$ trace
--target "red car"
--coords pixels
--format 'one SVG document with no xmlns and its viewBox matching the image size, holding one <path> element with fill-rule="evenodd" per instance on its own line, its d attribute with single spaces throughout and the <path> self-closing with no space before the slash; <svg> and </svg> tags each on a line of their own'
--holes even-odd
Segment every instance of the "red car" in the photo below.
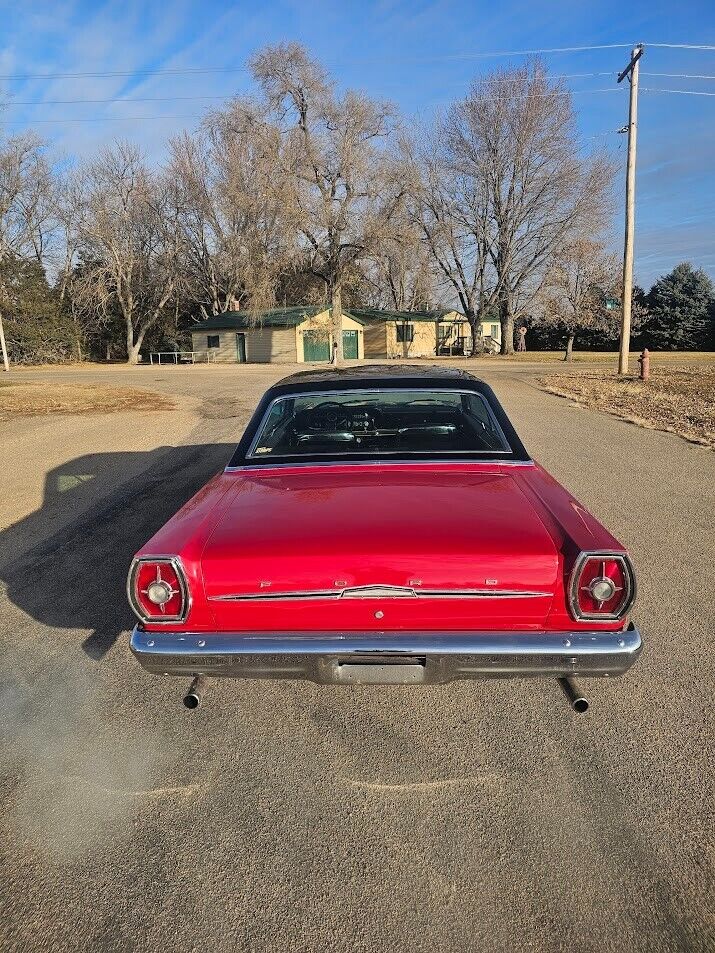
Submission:
<svg viewBox="0 0 715 953">
<path fill-rule="evenodd" d="M 635 596 L 634 568 L 622 545 L 527 453 L 491 389 L 468 373 L 451 369 L 382 365 L 295 374 L 268 389 L 229 463 L 138 552 L 129 571 L 128 596 L 140 622 L 131 636 L 131 650 L 147 672 L 194 677 L 185 705 L 196 708 L 208 677 L 302 678 L 330 684 L 422 684 L 494 676 L 548 676 L 558 678 L 576 711 L 589 707 L 573 681 L 575 675 L 611 676 L 623 674 L 641 653 L 641 635 L 627 617 Z"/>
</svg>

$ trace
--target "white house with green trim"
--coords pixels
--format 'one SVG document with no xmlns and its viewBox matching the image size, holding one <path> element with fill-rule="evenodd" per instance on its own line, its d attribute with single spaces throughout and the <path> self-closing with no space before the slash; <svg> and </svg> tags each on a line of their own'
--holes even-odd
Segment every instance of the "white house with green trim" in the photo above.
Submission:
<svg viewBox="0 0 715 953">
<path fill-rule="evenodd" d="M 293 306 L 266 311 L 256 316 L 245 312 L 230 311 L 210 318 L 192 328 L 192 347 L 197 359 L 226 363 L 308 363 L 329 361 L 333 342 L 330 310 L 324 306 Z M 343 310 L 342 321 L 344 358 L 349 360 L 429 357 L 464 354 L 471 352 L 471 332 L 465 316 L 458 311 L 446 309 L 423 311 L 401 312 L 362 308 Z M 498 344 L 500 340 L 500 325 L 483 321 L 481 330 Z"/>
</svg>

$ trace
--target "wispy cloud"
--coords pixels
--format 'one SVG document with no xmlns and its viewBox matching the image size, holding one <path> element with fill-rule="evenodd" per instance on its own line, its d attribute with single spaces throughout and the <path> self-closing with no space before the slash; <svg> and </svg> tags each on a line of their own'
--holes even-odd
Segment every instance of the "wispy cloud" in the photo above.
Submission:
<svg viewBox="0 0 715 953">
<path fill-rule="evenodd" d="M 196 95 L 216 96 L 230 94 L 245 78 L 245 74 L 146 75 L 146 71 L 206 65 L 236 65 L 235 47 L 225 40 L 251 21 L 235 6 L 218 17 L 197 19 L 189 3 L 173 3 L 170 18 L 158 6 L 151 16 L 143 3 L 112 0 L 83 15 L 82 4 L 66 12 L 68 30 L 60 49 L 53 35 L 38 43 L 35 35 L 37 52 L 29 62 L 23 49 L 24 33 L 17 29 L 14 41 L 3 52 L 5 73 L 127 73 L 131 75 L 36 78 L 6 84 L 5 94 L 7 105 L 4 118 L 11 130 L 20 125 L 36 126 L 59 150 L 81 157 L 95 151 L 101 144 L 119 137 L 132 137 L 156 160 L 161 156 L 166 138 L 192 122 L 171 117 L 202 112 L 202 101 L 186 102 L 180 97 Z M 117 99 L 109 103 L 69 103 L 67 100 Z M 148 103 L 123 101 L 150 96 L 165 101 Z M 13 105 L 17 102 L 38 102 L 36 106 Z M 46 122 L 61 118 L 75 122 Z M 50 32 L 49 20 L 44 27 Z"/>
<path fill-rule="evenodd" d="M 0 99 L 7 103 L 0 116 L 8 132 L 32 126 L 48 139 L 56 151 L 82 160 L 116 138 L 132 138 L 154 162 L 162 162 L 169 137 L 195 125 L 207 106 L 250 87 L 246 70 L 198 73 L 148 74 L 148 70 L 243 66 L 252 51 L 266 43 L 296 38 L 334 69 L 340 82 L 397 102 L 406 115 L 426 118 L 467 89 L 474 76 L 509 63 L 508 59 L 474 60 L 464 53 L 621 42 L 636 38 L 686 40 L 715 30 L 713 0 L 692 0 L 675 8 L 650 0 L 636 0 L 624 11 L 621 0 L 605 0 L 595 8 L 558 0 L 545 7 L 526 0 L 476 6 L 472 0 L 275 0 L 256 5 L 255 0 L 168 0 L 156 5 L 142 0 L 31 0 L 21 3 L 0 0 L 3 28 L 0 40 L 0 74 L 81 73 L 124 73 L 129 75 L 34 79 L 0 83 Z M 685 256 L 712 269 L 713 241 L 709 228 L 715 194 L 715 99 L 644 94 L 641 102 L 638 195 L 637 270 L 641 281 L 647 283 Z M 626 142 L 614 132 L 627 120 L 627 91 L 619 87 L 620 95 L 576 95 L 580 135 L 585 145 L 606 145 L 623 164 Z M 550 55 L 544 59 L 552 73 L 615 73 L 623 64 L 622 49 Z M 715 54 L 649 48 L 646 53 L 649 71 L 715 74 Z M 608 78 L 567 80 L 575 91 L 609 84 Z M 57 100 L 118 100 L 106 103 L 66 103 Z M 615 207 L 622 207 L 622 182 L 619 178 Z"/>
</svg>

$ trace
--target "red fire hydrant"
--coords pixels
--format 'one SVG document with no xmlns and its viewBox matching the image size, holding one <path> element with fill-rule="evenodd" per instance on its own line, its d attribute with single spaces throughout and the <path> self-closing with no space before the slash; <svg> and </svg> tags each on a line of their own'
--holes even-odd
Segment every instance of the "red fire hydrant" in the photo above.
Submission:
<svg viewBox="0 0 715 953">
<path fill-rule="evenodd" d="M 641 355 L 638 359 L 640 366 L 640 379 L 646 381 L 649 379 L 650 369 L 650 357 L 648 349 L 644 349 Z"/>
</svg>

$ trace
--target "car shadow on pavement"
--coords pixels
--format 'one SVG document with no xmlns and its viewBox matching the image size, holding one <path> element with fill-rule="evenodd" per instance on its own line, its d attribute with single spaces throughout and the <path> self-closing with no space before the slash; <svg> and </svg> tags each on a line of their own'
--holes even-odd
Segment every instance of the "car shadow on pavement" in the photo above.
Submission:
<svg viewBox="0 0 715 953">
<path fill-rule="evenodd" d="M 43 626 L 90 631 L 82 646 L 92 659 L 102 659 L 133 620 L 125 592 L 126 576 L 133 554 L 196 492 L 227 463 L 235 446 L 226 443 L 159 448 L 146 453 L 91 454 L 77 458 L 47 473 L 42 507 L 0 534 L 0 578 L 5 583 L 8 599 Z M 135 474 L 106 495 L 95 481 L 103 474 L 120 472 Z"/>
</svg>

